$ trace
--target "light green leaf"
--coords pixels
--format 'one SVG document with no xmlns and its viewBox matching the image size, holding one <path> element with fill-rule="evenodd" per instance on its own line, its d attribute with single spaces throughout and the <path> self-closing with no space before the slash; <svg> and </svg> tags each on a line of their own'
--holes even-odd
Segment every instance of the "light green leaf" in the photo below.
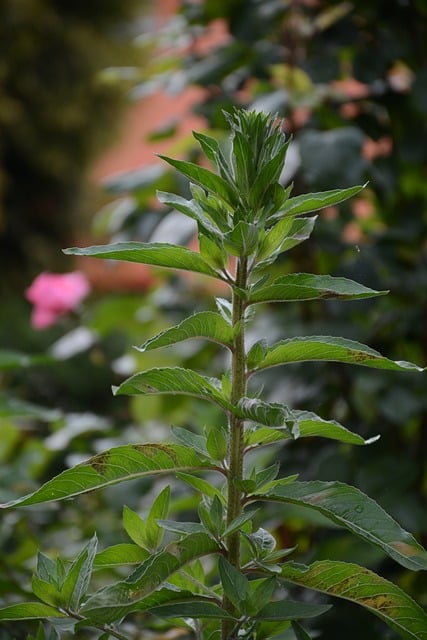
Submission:
<svg viewBox="0 0 427 640">
<path fill-rule="evenodd" d="M 181 535 L 185 534 L 185 535 L 197 533 L 205 533 L 205 527 L 201 524 L 197 522 L 181 522 L 173 520 L 163 520 L 159 519 L 158 524 L 166 530 Z"/>
<path fill-rule="evenodd" d="M 81 613 L 89 618 L 94 622 L 110 623 L 123 617 L 128 613 L 140 609 L 139 604 L 144 608 L 143 600 L 152 594 L 175 572 L 197 558 L 218 552 L 218 545 L 211 537 L 204 533 L 196 533 L 169 545 L 161 551 L 152 555 L 144 562 L 126 579 L 101 589 L 90 597 L 81 609 Z"/>
<path fill-rule="evenodd" d="M 27 603 L 13 604 L 0 610 L 0 621 L 9 621 L 24 620 L 48 618 L 54 617 L 59 618 L 67 617 L 66 614 L 58 609 L 43 603 L 35 602 L 29 602 Z"/>
<path fill-rule="evenodd" d="M 94 568 L 95 570 L 106 568 L 131 564 L 139 564 L 149 557 L 150 553 L 136 544 L 124 543 L 120 543 L 108 547 L 97 554 L 94 561 Z"/>
<path fill-rule="evenodd" d="M 282 276 L 274 280 L 269 286 L 262 285 L 257 288 L 256 284 L 252 289 L 249 297 L 248 304 L 253 304 L 263 302 L 272 302 L 338 298 L 342 300 L 354 300 L 388 294 L 388 291 L 375 291 L 349 279 L 335 277 L 300 273 Z"/>
<path fill-rule="evenodd" d="M 149 612 L 161 618 L 180 618 L 201 619 L 206 618 L 229 619 L 233 619 L 231 615 L 225 610 L 213 602 L 203 602 L 199 600 L 192 601 L 168 605 L 164 605 L 149 609 Z"/>
<path fill-rule="evenodd" d="M 194 338 L 205 338 L 231 348 L 233 341 L 233 329 L 219 313 L 210 311 L 205 311 L 193 315 L 185 319 L 181 323 L 162 332 L 148 340 L 136 349 L 142 352 L 174 344 L 178 342 Z"/>
<path fill-rule="evenodd" d="M 107 245 L 94 246 L 83 248 L 76 247 L 64 249 L 64 253 L 68 255 L 75 255 L 133 262 L 155 266 L 168 268 L 185 270 L 203 274 L 214 277 L 219 277 L 215 271 L 208 263 L 204 261 L 200 254 L 178 245 L 162 243 L 123 242 Z"/>
<path fill-rule="evenodd" d="M 157 199 L 164 204 L 179 211 L 197 222 L 200 228 L 204 230 L 209 235 L 220 236 L 220 232 L 217 226 L 213 223 L 211 219 L 206 216 L 198 203 L 194 200 L 188 200 L 178 195 L 157 191 Z"/>
<path fill-rule="evenodd" d="M 61 596 L 59 587 L 51 582 L 44 581 L 37 576 L 33 575 L 32 578 L 32 590 L 34 595 L 48 605 L 57 606 L 59 607 L 65 604 L 64 600 Z"/>
<path fill-rule="evenodd" d="M 257 247 L 259 236 L 259 231 L 257 226 L 241 220 L 237 224 L 231 231 L 225 234 L 224 239 L 224 245 L 232 255 L 239 257 L 244 257 L 252 255 Z"/>
<path fill-rule="evenodd" d="M 307 567 L 290 563 L 283 566 L 282 571 L 282 578 L 289 582 L 344 599 L 359 604 L 379 617 L 404 638 L 408 640 L 427 640 L 427 618 L 426 614 L 417 603 L 412 600 L 409 596 L 395 585 L 367 569 L 354 564 L 326 560 L 313 563 Z"/>
<path fill-rule="evenodd" d="M 421 372 L 425 370 L 410 362 L 390 360 L 371 348 L 361 343 L 343 338 L 324 336 L 309 336 L 292 338 L 281 341 L 269 347 L 264 358 L 259 364 L 254 371 L 260 370 L 284 364 L 313 361 L 329 361 L 360 365 L 380 369 L 415 371 Z"/>
<path fill-rule="evenodd" d="M 293 438 L 318 436 L 339 441 L 343 443 L 355 445 L 365 445 L 374 443 L 379 439 L 379 435 L 366 440 L 361 436 L 352 432 L 334 420 L 324 420 L 313 412 L 293 410 L 292 415 L 295 420 L 293 424 L 288 426 Z"/>
<path fill-rule="evenodd" d="M 172 425 L 171 430 L 176 439 L 187 447 L 193 449 L 203 456 L 209 458 L 206 446 L 206 439 L 204 436 L 196 434 L 189 430 L 178 426 Z"/>
<path fill-rule="evenodd" d="M 223 395 L 220 390 L 220 382 L 216 379 L 203 376 L 191 370 L 178 367 L 165 367 L 150 369 L 134 375 L 125 381 L 118 387 L 114 391 L 116 395 L 143 395 L 158 394 L 187 395 L 197 397 L 214 403 L 226 410 L 230 410 L 232 406 Z"/>
<path fill-rule="evenodd" d="M 323 614 L 327 611 L 331 609 L 331 605 L 322 605 L 302 603 L 289 600 L 285 600 L 281 601 L 276 601 L 268 604 L 256 614 L 255 618 L 259 620 L 266 620 L 270 621 L 281 620 L 290 620 L 312 618 Z"/>
<path fill-rule="evenodd" d="M 170 498 L 170 487 L 168 484 L 159 494 L 154 501 L 150 509 L 146 522 L 146 529 L 145 533 L 148 547 L 153 550 L 157 550 L 162 541 L 163 535 L 163 529 L 159 526 L 157 522 L 159 519 L 166 518 L 169 512 Z"/>
<path fill-rule="evenodd" d="M 231 186 L 225 179 L 202 167 L 190 162 L 170 158 L 159 153 L 159 157 L 175 168 L 193 182 L 197 184 L 219 198 L 232 207 L 236 204 L 237 200 L 236 194 Z"/>
<path fill-rule="evenodd" d="M 226 431 L 220 427 L 216 426 L 209 429 L 207 440 L 207 448 L 210 455 L 214 460 L 222 461 L 226 458 L 227 452 L 227 442 Z"/>
<path fill-rule="evenodd" d="M 389 515 L 373 500 L 356 488 L 339 482 L 328 482 L 316 481 L 287 483 L 280 487 L 280 481 L 276 481 L 274 486 L 258 497 L 264 499 L 300 505 L 318 511 L 335 523 L 351 531 L 356 535 L 367 541 L 380 547 L 388 555 L 401 565 L 412 570 L 418 570 L 427 569 L 427 551 Z"/>
<path fill-rule="evenodd" d="M 333 206 L 356 195 L 362 191 L 366 185 L 359 185 L 353 187 L 300 195 L 289 199 L 282 211 L 271 218 L 272 220 L 286 216 L 295 216 L 313 212 L 328 206 Z"/>
<path fill-rule="evenodd" d="M 217 488 L 210 482 L 198 477 L 191 474 L 179 472 L 180 473 L 176 473 L 176 477 L 182 480 L 205 496 L 212 499 L 216 497 L 221 501 L 221 503 L 225 504 L 225 498 Z"/>
<path fill-rule="evenodd" d="M 133 542 L 145 550 L 149 546 L 147 543 L 146 528 L 146 524 L 142 518 L 135 512 L 126 505 L 124 505 L 122 518 L 123 522 L 123 526 L 127 534 Z"/>
<path fill-rule="evenodd" d="M 92 572 L 93 564 L 97 547 L 97 538 L 95 534 L 91 540 L 87 543 L 73 563 L 67 573 L 61 589 L 61 596 L 67 607 L 75 611 L 77 610 L 87 591 Z"/>
<path fill-rule="evenodd" d="M 178 444 L 154 443 L 152 444 L 134 444 L 119 446 L 96 455 L 84 462 L 64 471 L 60 474 L 47 482 L 33 493 L 1 505 L 0 508 L 31 505 L 69 498 L 97 489 L 109 486 L 121 482 L 159 473 L 174 473 L 178 471 L 188 471 L 194 469 L 213 468 L 208 463 L 201 460 L 197 452 L 185 446 Z"/>
</svg>

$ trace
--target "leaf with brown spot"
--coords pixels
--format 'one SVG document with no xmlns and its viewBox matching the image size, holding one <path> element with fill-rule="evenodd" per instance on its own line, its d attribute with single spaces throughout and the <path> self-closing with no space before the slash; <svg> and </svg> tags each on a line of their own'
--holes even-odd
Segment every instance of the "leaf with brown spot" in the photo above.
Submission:
<svg viewBox="0 0 427 640">
<path fill-rule="evenodd" d="M 33 493 L 1 505 L 0 509 L 18 506 L 27 506 L 69 498 L 118 483 L 154 474 L 174 473 L 180 471 L 211 469 L 215 468 L 195 450 L 182 444 L 133 444 L 116 447 L 95 456 L 86 461 L 66 470 L 47 482 Z"/>
<path fill-rule="evenodd" d="M 402 637 L 408 640 L 427 640 L 427 614 L 419 605 L 397 586 L 367 569 L 354 564 L 326 560 L 317 562 L 309 566 L 298 565 L 293 563 L 288 563 L 282 567 L 281 577 L 286 581 L 353 602 L 362 606 L 377 616 Z"/>
<path fill-rule="evenodd" d="M 252 373 L 269 368 L 290 363 L 314 361 L 329 361 L 360 365 L 378 369 L 382 369 L 402 371 L 415 371 L 422 372 L 424 369 L 412 363 L 403 361 L 393 361 L 383 356 L 372 348 L 355 341 L 337 337 L 323 336 L 310 336 L 306 337 L 296 337 L 277 342 L 266 350 L 263 358 L 254 369 Z"/>
</svg>

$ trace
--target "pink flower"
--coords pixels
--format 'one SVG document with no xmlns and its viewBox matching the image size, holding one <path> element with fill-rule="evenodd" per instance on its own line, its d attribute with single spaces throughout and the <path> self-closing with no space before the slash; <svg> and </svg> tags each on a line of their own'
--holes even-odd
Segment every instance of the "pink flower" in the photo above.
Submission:
<svg viewBox="0 0 427 640">
<path fill-rule="evenodd" d="M 81 272 L 76 271 L 71 273 L 57 274 L 45 272 L 38 275 L 25 293 L 26 298 L 34 305 L 31 319 L 31 323 L 34 328 L 38 330 L 46 328 L 54 324 L 59 317 L 75 309 L 90 291 L 90 285 L 85 275 Z"/>
</svg>

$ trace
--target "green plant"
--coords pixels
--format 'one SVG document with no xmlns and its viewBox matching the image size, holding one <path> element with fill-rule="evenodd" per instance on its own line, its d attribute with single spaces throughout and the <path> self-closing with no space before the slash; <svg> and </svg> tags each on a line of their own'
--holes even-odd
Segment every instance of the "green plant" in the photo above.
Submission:
<svg viewBox="0 0 427 640">
<path fill-rule="evenodd" d="M 134 544 L 117 544 L 98 552 L 95 535 L 70 565 L 40 554 L 32 588 L 40 602 L 11 604 L 0 611 L 0 620 L 43 618 L 70 620 L 75 631 L 87 626 L 102 630 L 103 637 L 127 638 L 126 630 L 120 627 L 122 619 L 130 613 L 141 616 L 141 624 L 156 627 L 155 619 L 170 620 L 196 638 L 211 639 L 293 637 L 304 640 L 311 637 L 300 622 L 321 615 L 330 608 L 323 600 L 294 599 L 293 585 L 346 599 L 369 609 L 404 638 L 420 640 L 427 638 L 427 616 L 423 610 L 395 584 L 356 564 L 324 559 L 305 565 L 286 559 L 299 551 L 291 547 L 278 548 L 274 535 L 262 526 L 266 503 L 300 506 L 316 512 L 381 549 L 383 553 L 410 570 L 427 569 L 427 552 L 373 500 L 356 488 L 339 482 L 299 481 L 296 476 L 279 476 L 280 466 L 262 453 L 272 447 L 277 458 L 277 448 L 298 438 L 318 436 L 357 446 L 373 443 L 339 424 L 308 411 L 295 410 L 262 394 L 256 382 L 268 368 L 301 362 L 330 361 L 395 371 L 423 371 L 409 362 L 389 360 L 373 349 L 352 340 L 327 336 L 290 337 L 271 344 L 261 337 L 248 348 L 247 329 L 254 321 L 254 309 L 265 303 L 328 299 L 357 300 L 385 294 L 344 278 L 302 273 L 271 276 L 271 266 L 281 255 L 309 237 L 316 219 L 309 214 L 324 206 L 335 205 L 363 190 L 362 186 L 290 197 L 291 188 L 279 184 L 288 144 L 277 121 L 267 114 L 240 110 L 226 116 L 231 129 L 229 158 L 214 139 L 198 132 L 194 134 L 217 173 L 185 161 L 163 158 L 191 181 L 192 200 L 161 192 L 158 199 L 197 221 L 200 247 L 199 253 L 178 245 L 131 243 L 66 250 L 69 254 L 124 260 L 199 273 L 219 280 L 231 290 L 231 299 L 216 298 L 217 311 L 200 311 L 145 342 L 139 349 L 145 352 L 193 338 L 203 338 L 218 343 L 230 353 L 230 370 L 219 378 L 178 367 L 159 367 L 138 372 L 115 389 L 115 395 L 185 394 L 213 403 L 225 417 L 222 425 L 194 432 L 180 427 L 171 428 L 176 442 L 123 445 L 101 453 L 53 478 L 33 493 L 1 506 L 9 509 L 69 498 L 123 481 L 159 474 L 174 474 L 201 495 L 197 521 L 169 520 L 171 493 L 169 485 L 157 495 L 145 520 L 125 505 L 123 513 L 124 528 Z M 93 591 L 89 589 L 93 568 L 136 564 L 129 576 Z M 216 563 L 202 562 L 204 557 L 216 558 Z"/>
</svg>

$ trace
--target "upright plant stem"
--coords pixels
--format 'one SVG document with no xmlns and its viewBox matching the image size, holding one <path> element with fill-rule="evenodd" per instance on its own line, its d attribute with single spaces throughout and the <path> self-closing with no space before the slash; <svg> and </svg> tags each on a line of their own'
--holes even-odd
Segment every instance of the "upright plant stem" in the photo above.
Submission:
<svg viewBox="0 0 427 640">
<path fill-rule="evenodd" d="M 242 512 L 242 492 L 240 486 L 243 474 L 244 426 L 244 421 L 231 414 L 229 425 L 228 465 L 229 469 L 227 516 L 227 524 L 231 523 Z M 246 363 L 245 350 L 244 301 L 237 291 L 233 291 L 232 308 L 232 314 L 233 327 L 237 329 L 232 357 L 232 380 L 231 401 L 233 405 L 237 405 L 240 399 L 246 395 Z M 228 559 L 231 564 L 237 568 L 240 568 L 240 535 L 238 531 L 229 535 L 227 539 Z M 244 290 L 247 285 L 247 261 L 245 257 L 238 261 L 236 272 L 236 286 Z M 224 620 L 222 630 L 222 640 L 228 638 L 230 630 L 230 622 Z M 225 598 L 224 607 L 231 612 L 233 608 L 230 602 Z"/>
</svg>

